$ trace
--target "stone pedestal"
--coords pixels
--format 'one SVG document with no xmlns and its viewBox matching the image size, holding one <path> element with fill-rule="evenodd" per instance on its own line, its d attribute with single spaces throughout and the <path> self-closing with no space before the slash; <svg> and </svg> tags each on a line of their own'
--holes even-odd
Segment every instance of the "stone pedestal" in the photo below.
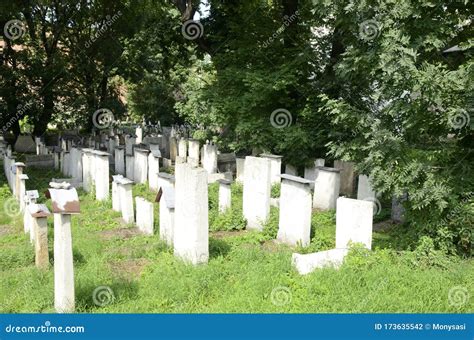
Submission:
<svg viewBox="0 0 474 340">
<path fill-rule="evenodd" d="M 223 179 L 219 180 L 218 179 L 219 185 L 219 212 L 222 213 L 226 212 L 227 210 L 231 208 L 231 196 L 232 198 L 231 191 L 231 181 Z"/>
<path fill-rule="evenodd" d="M 373 202 L 340 197 L 337 201 L 336 222 L 336 248 L 348 248 L 351 243 L 361 243 L 370 250 L 371 248 L 372 238 Z"/>
<path fill-rule="evenodd" d="M 176 196 L 175 207 L 174 249 L 175 255 L 194 264 L 207 263 L 209 256 L 209 244 L 208 235 L 209 231 L 208 216 L 208 198 L 207 175 L 206 170 L 199 168 L 195 169 L 188 164 L 185 163 L 176 165 L 176 175 L 175 192 Z"/>
<path fill-rule="evenodd" d="M 14 163 L 15 169 L 15 191 L 14 189 L 15 196 L 18 202 L 21 202 L 23 199 L 21 189 L 23 171 L 24 173 L 25 164 L 21 162 L 16 162 Z"/>
<path fill-rule="evenodd" d="M 308 246 L 310 242 L 311 222 L 312 200 L 310 185 L 311 181 L 303 178 L 289 175 L 281 175 L 282 180 L 281 187 L 279 219 L 279 227 L 277 239 L 282 242 L 294 246 L 299 244 L 303 246 Z"/>
<path fill-rule="evenodd" d="M 314 186 L 313 207 L 314 208 L 322 210 L 327 210 L 336 209 L 336 202 L 339 195 L 340 183 L 340 171 L 339 169 L 323 167 L 317 167 L 317 175 Z"/>
<path fill-rule="evenodd" d="M 245 160 L 243 196 L 243 214 L 247 221 L 247 225 L 248 229 L 252 229 L 263 230 L 263 225 L 268 220 L 270 211 L 271 175 L 270 171 L 271 167 L 269 159 L 247 156 Z"/>
</svg>

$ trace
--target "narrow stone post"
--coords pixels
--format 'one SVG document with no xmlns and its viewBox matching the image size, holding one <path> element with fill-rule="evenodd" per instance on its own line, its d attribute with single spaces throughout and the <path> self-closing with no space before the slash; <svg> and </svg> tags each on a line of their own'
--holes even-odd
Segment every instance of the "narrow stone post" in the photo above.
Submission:
<svg viewBox="0 0 474 340">
<path fill-rule="evenodd" d="M 137 144 L 141 144 L 143 140 L 143 128 L 141 126 L 137 126 L 135 130 L 136 139 L 135 143 Z"/>
<path fill-rule="evenodd" d="M 54 215 L 54 271 L 55 293 L 55 308 L 58 313 L 72 313 L 75 309 L 75 298 L 74 275 L 71 226 L 71 215 L 80 213 L 79 201 L 76 188 L 69 188 L 69 185 L 63 185 L 55 183 L 50 183 L 50 186 L 55 188 L 49 189 L 48 194 L 52 201 L 52 211 Z"/>
<path fill-rule="evenodd" d="M 281 181 L 281 176 L 280 178 L 281 172 L 281 168 L 282 156 L 278 155 L 268 154 L 261 154 L 260 157 L 268 159 L 270 161 L 270 165 L 271 169 L 270 172 L 271 180 L 271 184 L 279 184 Z"/>
<path fill-rule="evenodd" d="M 110 188 L 109 179 L 109 154 L 105 152 L 95 151 L 94 156 L 95 160 L 94 161 L 96 165 L 95 168 L 95 186 L 96 200 L 103 201 L 109 199 L 109 192 Z"/>
<path fill-rule="evenodd" d="M 134 170 L 135 164 L 134 166 L 135 157 L 132 155 L 126 155 L 126 177 L 132 180 L 134 179 Z"/>
<path fill-rule="evenodd" d="M 30 216 L 31 224 L 32 228 L 31 233 L 35 234 L 34 238 L 35 250 L 35 264 L 37 268 L 43 269 L 47 269 L 49 266 L 48 236 L 47 221 L 47 217 L 51 215 L 46 205 L 42 204 L 31 203 L 28 207 L 28 213 Z"/>
<path fill-rule="evenodd" d="M 92 171 L 92 164 L 93 160 L 92 149 L 87 148 L 83 148 L 85 149 L 82 149 L 82 159 L 83 167 L 82 169 L 83 173 L 82 178 L 83 176 L 83 188 L 86 192 L 90 192 L 92 188 L 93 184 Z"/>
<path fill-rule="evenodd" d="M 269 159 L 247 156 L 245 160 L 243 198 L 243 212 L 244 216 L 247 220 L 248 225 L 248 229 L 252 229 L 263 230 L 263 225 L 268 220 L 270 211 L 271 176 L 271 167 Z"/>
<path fill-rule="evenodd" d="M 219 212 L 223 213 L 229 209 L 231 208 L 231 181 L 223 179 L 219 179 L 221 180 L 218 180 L 219 184 Z"/>
<path fill-rule="evenodd" d="M 188 142 L 188 155 L 187 162 L 193 166 L 193 167 L 197 167 L 199 166 L 200 154 L 200 148 L 199 141 L 194 139 L 189 139 Z"/>
<path fill-rule="evenodd" d="M 136 138 L 130 136 L 130 135 L 126 135 L 128 136 L 125 136 L 125 152 L 126 156 L 133 156 L 133 145 L 136 144 Z"/>
<path fill-rule="evenodd" d="M 305 246 L 309 245 L 310 241 L 311 222 L 312 200 L 310 185 L 311 181 L 303 178 L 290 175 L 281 175 L 282 180 L 281 187 L 279 225 L 277 239 L 282 242 L 293 246 L 300 245 Z"/>
<path fill-rule="evenodd" d="M 21 186 L 23 171 L 24 173 L 25 164 L 21 162 L 14 163 L 14 164 L 16 172 L 15 173 L 15 196 L 16 198 L 20 203 L 23 198 L 21 195 Z"/>
<path fill-rule="evenodd" d="M 117 180 L 118 190 L 119 191 L 120 209 L 122 213 L 122 218 L 126 224 L 131 224 L 134 222 L 134 211 L 133 200 L 132 187 L 134 182 L 127 178 L 122 178 Z"/>
<path fill-rule="evenodd" d="M 212 174 L 217 172 L 218 151 L 216 145 L 209 144 L 205 144 L 203 147 L 203 155 L 202 159 L 203 167 L 208 173 L 208 174 Z"/>
<path fill-rule="evenodd" d="M 25 234 L 31 233 L 30 234 L 30 241 L 33 241 L 34 237 L 34 230 L 32 224 L 31 215 L 29 209 L 29 205 L 31 204 L 35 204 L 37 199 L 39 198 L 39 194 L 37 190 L 32 190 L 30 191 L 26 191 L 26 193 L 24 197 L 25 204 L 24 219 L 24 230 Z"/>
<path fill-rule="evenodd" d="M 19 191 L 20 203 L 19 201 L 20 207 L 20 211 L 23 212 L 24 212 L 25 208 L 25 204 L 26 186 L 26 180 L 30 179 L 29 178 L 26 174 L 22 174 L 21 176 L 20 174 L 20 186 Z"/>
<path fill-rule="evenodd" d="M 209 247 L 208 200 L 207 173 L 203 168 L 193 168 L 190 164 L 184 163 L 176 165 L 176 181 L 175 186 L 176 190 L 175 215 L 174 244 L 174 251 L 175 255 L 194 264 L 207 263 L 209 256 Z"/>
<path fill-rule="evenodd" d="M 340 183 L 340 171 L 339 169 L 324 167 L 317 167 L 317 175 L 314 186 L 313 207 L 314 208 L 322 210 L 327 210 L 336 209 L 336 202 L 339 195 Z"/>
</svg>

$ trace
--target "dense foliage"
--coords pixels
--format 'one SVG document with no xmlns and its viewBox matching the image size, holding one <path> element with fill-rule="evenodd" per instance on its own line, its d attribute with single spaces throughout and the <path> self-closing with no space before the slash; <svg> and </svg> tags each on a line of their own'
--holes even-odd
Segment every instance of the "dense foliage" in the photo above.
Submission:
<svg viewBox="0 0 474 340">
<path fill-rule="evenodd" d="M 326 158 L 329 165 L 334 158 L 355 161 L 359 172 L 370 175 L 376 189 L 386 199 L 408 193 L 407 216 L 413 243 L 421 236 L 430 236 L 436 247 L 448 253 L 472 253 L 474 216 L 473 135 L 473 16 L 468 1 L 404 0 L 331 1 L 327 0 L 247 0 L 243 1 L 155 0 L 33 1 L 2 2 L 0 9 L 0 23 L 3 28 L 12 20 L 17 20 L 17 30 L 3 30 L 3 51 L 0 72 L 2 79 L 0 94 L 1 125 L 16 135 L 22 126 L 31 126 L 35 135 L 42 135 L 50 122 L 60 128 L 80 127 L 90 131 L 93 111 L 104 107 L 112 110 L 116 119 L 128 119 L 136 122 L 161 120 L 162 125 L 185 122 L 195 128 L 195 137 L 214 140 L 222 150 L 248 154 L 259 150 L 282 154 L 286 163 L 301 167 L 318 157 Z M 187 30 L 189 24 L 199 13 L 201 21 L 193 23 L 193 30 Z"/>
</svg>

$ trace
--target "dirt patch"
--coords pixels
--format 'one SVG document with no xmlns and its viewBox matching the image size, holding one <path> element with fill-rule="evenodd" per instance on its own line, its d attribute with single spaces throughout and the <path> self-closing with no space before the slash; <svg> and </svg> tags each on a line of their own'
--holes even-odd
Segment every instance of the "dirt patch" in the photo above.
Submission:
<svg viewBox="0 0 474 340">
<path fill-rule="evenodd" d="M 391 229 L 397 225 L 396 223 L 395 223 L 391 220 L 388 220 L 380 222 L 374 224 L 373 227 L 373 231 L 381 232 L 385 232 Z"/>
<path fill-rule="evenodd" d="M 9 235 L 13 233 L 13 228 L 7 225 L 4 225 L 0 226 L 0 237 L 6 236 Z"/>
<path fill-rule="evenodd" d="M 116 238 L 124 239 L 128 239 L 141 234 L 141 233 L 138 228 L 120 228 L 118 229 L 107 230 L 100 232 L 100 234 L 101 238 L 105 240 L 110 240 Z"/>
<path fill-rule="evenodd" d="M 234 230 L 232 231 L 221 231 L 211 232 L 210 231 L 209 236 L 212 237 L 216 239 L 223 239 L 229 237 L 239 236 L 247 234 L 249 232 L 246 230 Z"/>
<path fill-rule="evenodd" d="M 124 260 L 114 261 L 110 263 L 111 271 L 120 278 L 129 281 L 131 281 L 140 277 L 143 270 L 145 266 L 152 262 L 147 259 L 126 259 Z"/>
</svg>

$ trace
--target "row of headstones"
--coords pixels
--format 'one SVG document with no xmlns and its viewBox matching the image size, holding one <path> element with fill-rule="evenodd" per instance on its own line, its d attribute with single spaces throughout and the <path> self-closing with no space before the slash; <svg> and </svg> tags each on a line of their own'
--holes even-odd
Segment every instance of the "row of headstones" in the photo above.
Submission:
<svg viewBox="0 0 474 340">
<path fill-rule="evenodd" d="M 51 198 L 54 217 L 54 280 L 55 308 L 57 312 L 73 312 L 75 308 L 74 277 L 71 228 L 71 215 L 79 213 L 79 200 L 75 188 L 71 188 L 69 184 L 50 183 L 51 188 L 47 191 L 47 197 Z M 47 219 L 51 214 L 45 204 L 37 204 L 39 194 L 37 190 L 26 190 L 26 181 L 28 177 L 24 172 L 25 164 L 14 160 L 11 156 L 4 155 L 4 172 L 11 190 L 18 203 L 23 214 L 24 232 L 30 236 L 30 242 L 34 244 L 35 252 L 35 266 L 41 269 L 48 269 L 49 265 L 48 236 Z"/>
</svg>

